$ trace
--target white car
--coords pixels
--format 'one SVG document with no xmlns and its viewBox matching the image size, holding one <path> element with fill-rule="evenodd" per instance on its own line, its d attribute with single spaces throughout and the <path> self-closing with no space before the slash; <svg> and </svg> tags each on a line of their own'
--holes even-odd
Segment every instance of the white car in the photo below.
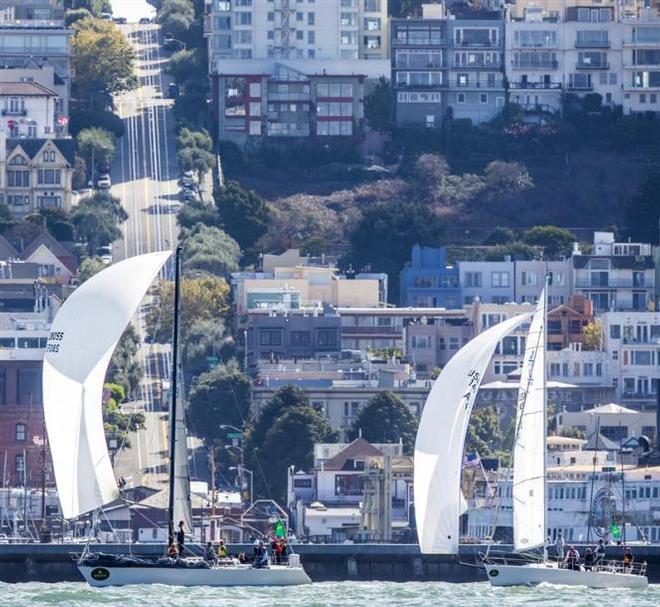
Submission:
<svg viewBox="0 0 660 607">
<path fill-rule="evenodd" d="M 110 190 L 112 184 L 110 176 L 108 174 L 104 174 L 99 177 L 99 178 L 97 182 L 97 187 L 100 189 Z"/>
</svg>

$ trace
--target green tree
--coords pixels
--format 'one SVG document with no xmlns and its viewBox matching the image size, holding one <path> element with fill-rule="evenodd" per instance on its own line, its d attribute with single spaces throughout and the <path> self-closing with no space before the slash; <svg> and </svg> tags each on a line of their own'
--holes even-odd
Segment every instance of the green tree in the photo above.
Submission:
<svg viewBox="0 0 660 607">
<path fill-rule="evenodd" d="M 206 131 L 196 131 L 186 128 L 182 128 L 177 138 L 178 158 L 178 162 L 181 169 L 186 170 L 192 170 L 197 171 L 200 183 L 203 182 L 205 173 L 213 167 L 214 162 L 213 147 L 213 143 L 211 138 Z"/>
<path fill-rule="evenodd" d="M 118 226 L 127 219 L 126 211 L 121 207 L 119 200 L 104 192 L 98 192 L 91 199 L 86 199 L 77 206 L 71 215 L 71 221 L 75 229 L 77 239 L 86 244 L 86 251 L 89 256 L 94 256 L 99 247 L 108 245 L 122 237 L 122 233 Z"/>
<path fill-rule="evenodd" d="M 467 433 L 465 448 L 465 452 L 476 452 L 483 457 L 488 457 L 496 454 L 503 449 L 503 439 L 495 407 L 489 406 L 485 407 L 476 407 L 473 411 L 470 420 Z"/>
<path fill-rule="evenodd" d="M 186 242 L 184 253 L 183 267 L 188 272 L 194 271 L 205 272 L 219 276 L 225 276 L 239 269 L 239 263 L 242 254 L 239 246 L 234 239 L 218 228 L 211 226 L 206 226 L 200 223 L 188 232 L 184 231 L 183 235 Z"/>
<path fill-rule="evenodd" d="M 164 32 L 177 38 L 185 37 L 188 31 L 194 23 L 195 17 L 194 5 L 189 0 L 164 0 L 158 13 L 157 20 L 159 24 L 163 27 Z"/>
<path fill-rule="evenodd" d="M 360 435 L 371 443 L 395 443 L 401 440 L 407 453 L 412 453 L 418 424 L 417 420 L 408 407 L 395 393 L 384 391 L 373 396 L 360 411 L 353 423 L 348 437 L 352 440 Z"/>
<path fill-rule="evenodd" d="M 70 10 L 65 13 L 64 20 L 65 26 L 70 28 L 73 24 L 80 20 L 92 17 L 91 13 L 87 9 L 83 8 L 79 8 L 74 10 Z"/>
<path fill-rule="evenodd" d="M 78 284 L 80 285 L 87 281 L 90 278 L 108 266 L 98 257 L 84 257 L 80 265 L 78 271 Z"/>
<path fill-rule="evenodd" d="M 222 320 L 228 311 L 228 305 L 229 287 L 225 280 L 212 276 L 201 276 L 193 278 L 184 278 L 181 282 L 181 305 L 180 326 L 182 335 L 186 335 L 193 323 L 205 320 Z M 147 331 L 156 341 L 169 342 L 172 337 L 172 331 L 174 292 L 174 283 L 170 281 L 160 281 L 158 289 L 160 306 L 150 311 L 147 317 Z"/>
<path fill-rule="evenodd" d="M 100 163 L 109 164 L 114 156 L 116 148 L 114 138 L 110 132 L 100 128 L 89 128 L 81 130 L 76 139 L 78 152 L 83 159 L 90 170 L 90 173 L 93 177 L 96 165 Z"/>
<path fill-rule="evenodd" d="M 176 52 L 172 55 L 168 62 L 167 70 L 177 83 L 185 87 L 194 82 L 206 81 L 207 75 L 207 68 L 205 62 L 206 58 L 204 52 L 200 49 L 187 49 Z"/>
<path fill-rule="evenodd" d="M 351 253 L 350 259 L 357 269 L 369 268 L 373 271 L 387 272 L 391 284 L 390 296 L 394 302 L 397 296 L 398 274 L 408 259 L 413 245 L 418 243 L 422 246 L 440 246 L 445 232 L 445 222 L 425 205 L 396 201 L 371 205 L 365 209 L 362 217 L 350 235 Z"/>
<path fill-rule="evenodd" d="M 201 374 L 197 379 L 190 392 L 188 413 L 193 427 L 198 435 L 208 442 L 219 441 L 225 438 L 226 432 L 219 427 L 223 424 L 232 425 L 236 427 L 242 427 L 249 414 L 251 399 L 251 382 L 248 376 L 243 373 L 234 359 L 227 363 L 218 365 L 209 371 Z"/>
<path fill-rule="evenodd" d="M 73 85 L 77 99 L 84 103 L 88 103 L 90 109 L 98 108 L 98 103 L 102 100 L 100 109 L 104 109 L 111 101 L 111 95 L 135 88 L 137 82 L 133 71 L 134 53 L 128 41 L 114 23 L 98 19 L 86 18 L 78 21 L 73 25 L 74 33 L 72 44 L 72 66 L 75 74 Z"/>
<path fill-rule="evenodd" d="M 323 416 L 308 405 L 287 410 L 277 417 L 272 426 L 267 433 L 264 441 L 258 452 L 261 464 L 260 469 L 266 478 L 267 483 L 268 495 L 281 503 L 286 503 L 287 471 L 291 465 L 297 469 L 308 470 L 313 466 L 313 452 L 314 444 L 324 442 L 336 442 L 337 436 Z M 261 483 L 255 483 L 258 490 Z"/>
<path fill-rule="evenodd" d="M 104 384 L 104 392 L 108 395 L 103 407 L 103 417 L 106 439 L 115 438 L 118 440 L 118 444 L 123 448 L 130 448 L 131 444 L 129 434 L 145 427 L 145 417 L 143 412 L 139 411 L 133 411 L 127 414 L 121 410 L 120 404 L 125 402 L 125 392 L 123 386 L 110 383 Z"/>
<path fill-rule="evenodd" d="M 228 333 L 222 320 L 208 319 L 194 322 L 182 337 L 181 344 L 182 364 L 185 386 L 192 386 L 195 377 L 209 370 L 219 362 L 228 362 L 235 354 L 235 344 L 233 338 Z"/>
<path fill-rule="evenodd" d="M 526 244 L 543 247 L 545 259 L 550 259 L 569 256 L 572 250 L 573 244 L 576 240 L 575 235 L 569 230 L 550 225 L 536 226 L 527 230 L 523 234 L 523 240 Z"/>
<path fill-rule="evenodd" d="M 129 324 L 127 328 L 124 332 L 113 354 L 106 377 L 109 382 L 122 386 L 126 394 L 132 395 L 136 393 L 143 378 L 144 374 L 144 370 L 137 356 L 140 345 L 140 338 L 133 324 Z"/>
<path fill-rule="evenodd" d="M 75 161 L 75 165 L 72 177 L 72 186 L 74 190 L 79 190 L 85 188 L 87 185 L 87 164 L 85 160 L 80 156 L 76 155 Z"/>
<path fill-rule="evenodd" d="M 659 236 L 660 224 L 660 170 L 656 169 L 650 172 L 643 184 L 639 187 L 635 196 L 628 200 L 624 208 L 626 229 L 629 235 L 636 241 L 660 244 Z"/>
<path fill-rule="evenodd" d="M 503 227 L 497 226 L 488 236 L 483 243 L 486 245 L 505 245 L 510 243 L 516 240 L 516 236 L 513 230 L 507 227 Z"/>
<path fill-rule="evenodd" d="M 215 201 L 222 227 L 239 245 L 243 251 L 251 249 L 258 239 L 267 231 L 270 214 L 270 210 L 262 198 L 255 191 L 245 191 L 236 181 L 229 181 L 224 188 L 217 189 L 214 195 Z"/>
<path fill-rule="evenodd" d="M 369 126 L 375 130 L 383 132 L 390 131 L 393 125 L 393 117 L 394 97 L 392 87 L 390 82 L 386 77 L 381 77 L 368 93 L 365 99 L 364 104 L 365 117 Z"/>
</svg>

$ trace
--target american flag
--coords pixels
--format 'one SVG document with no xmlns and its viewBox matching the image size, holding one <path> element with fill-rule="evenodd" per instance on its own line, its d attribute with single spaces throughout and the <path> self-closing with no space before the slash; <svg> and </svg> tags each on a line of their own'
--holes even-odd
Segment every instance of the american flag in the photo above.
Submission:
<svg viewBox="0 0 660 607">
<path fill-rule="evenodd" d="M 478 453 L 469 453 L 464 456 L 462 468 L 464 469 L 473 468 L 477 468 L 481 466 L 481 461 L 480 457 Z"/>
</svg>

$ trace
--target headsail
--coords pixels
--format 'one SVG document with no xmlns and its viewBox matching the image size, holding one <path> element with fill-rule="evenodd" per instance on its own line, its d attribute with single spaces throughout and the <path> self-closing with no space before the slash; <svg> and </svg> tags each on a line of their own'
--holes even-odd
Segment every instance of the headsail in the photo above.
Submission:
<svg viewBox="0 0 660 607">
<path fill-rule="evenodd" d="M 72 518 L 95 509 L 118 498 L 118 491 L 106 445 L 102 414 L 102 392 L 106 371 L 115 347 L 148 288 L 171 253 L 167 251 L 137 256 L 112 265 L 95 275 L 74 291 L 62 306 L 52 324 L 43 365 L 44 412 L 59 497 L 64 518 Z"/>
<path fill-rule="evenodd" d="M 174 501 L 173 520 L 176 526 L 180 521 L 184 521 L 185 529 L 191 532 L 193 528 L 193 523 L 190 488 L 187 441 L 187 435 L 185 421 L 185 410 L 180 397 L 178 403 L 176 410 L 175 421 L 176 426 L 175 435 L 174 458 L 174 477 L 172 485 L 174 496 Z"/>
<path fill-rule="evenodd" d="M 545 494 L 546 420 L 545 391 L 545 343 L 546 327 L 544 291 L 541 295 L 527 338 L 518 399 L 516 426 L 516 438 L 514 446 L 513 511 L 514 546 L 515 550 L 526 550 L 544 545 L 546 535 L 545 514 L 546 503 Z"/>
<path fill-rule="evenodd" d="M 459 520 L 461 504 L 461 489 L 460 484 L 464 445 L 469 419 L 477 392 L 489 362 L 498 343 L 508 334 L 530 318 L 528 313 L 504 321 L 478 335 L 452 357 L 436 381 L 427 399 L 418 430 L 415 447 L 414 490 L 416 521 L 420 546 L 422 553 L 441 553 L 454 554 L 458 552 L 459 538 Z"/>
</svg>

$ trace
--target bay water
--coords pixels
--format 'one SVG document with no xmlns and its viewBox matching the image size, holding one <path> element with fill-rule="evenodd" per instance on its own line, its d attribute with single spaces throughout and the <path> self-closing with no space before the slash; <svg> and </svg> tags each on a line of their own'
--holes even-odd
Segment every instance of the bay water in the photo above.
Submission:
<svg viewBox="0 0 660 607">
<path fill-rule="evenodd" d="M 394 583 L 386 582 L 323 582 L 300 587 L 282 588 L 190 588 L 163 586 L 134 586 L 99 589 L 94 589 L 83 583 L 42 584 L 38 583 L 14 584 L 0 584 L 0 607 L 267 607 L 502 607 L 537 606 L 560 607 L 660 607 L 660 585 L 651 585 L 646 591 L 614 590 L 593 590 L 582 588 L 543 585 L 536 587 L 492 588 L 487 582 L 460 584 L 437 582 Z"/>
</svg>

